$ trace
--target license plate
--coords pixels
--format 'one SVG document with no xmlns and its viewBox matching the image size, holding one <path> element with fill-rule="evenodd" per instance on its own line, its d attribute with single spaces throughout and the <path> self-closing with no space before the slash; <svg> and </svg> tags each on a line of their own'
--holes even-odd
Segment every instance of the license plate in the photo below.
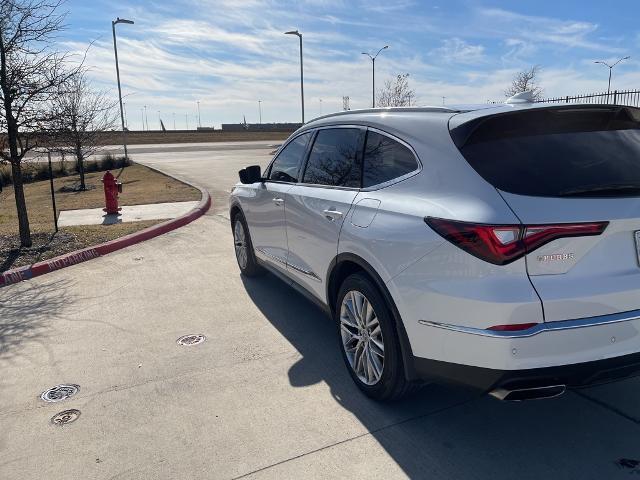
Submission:
<svg viewBox="0 0 640 480">
<path fill-rule="evenodd" d="M 640 266 L 640 230 L 634 232 L 636 247 L 636 251 L 639 264 Z"/>
</svg>

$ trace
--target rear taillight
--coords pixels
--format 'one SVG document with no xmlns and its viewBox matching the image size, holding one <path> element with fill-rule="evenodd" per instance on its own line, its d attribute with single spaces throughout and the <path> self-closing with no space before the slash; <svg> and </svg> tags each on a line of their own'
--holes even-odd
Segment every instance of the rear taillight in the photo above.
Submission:
<svg viewBox="0 0 640 480">
<path fill-rule="evenodd" d="M 538 225 L 497 225 L 477 224 L 430 217 L 426 217 L 425 222 L 442 237 L 471 254 L 483 260 L 498 265 L 504 265 L 512 262 L 547 243 L 559 238 L 600 235 L 607 228 L 608 222 Z"/>
</svg>

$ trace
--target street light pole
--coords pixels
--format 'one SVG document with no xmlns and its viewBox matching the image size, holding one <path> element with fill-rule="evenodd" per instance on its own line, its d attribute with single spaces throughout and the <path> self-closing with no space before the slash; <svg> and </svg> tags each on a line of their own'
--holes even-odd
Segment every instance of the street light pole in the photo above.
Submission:
<svg viewBox="0 0 640 480">
<path fill-rule="evenodd" d="M 120 23 L 129 24 L 134 24 L 134 22 L 130 20 L 122 19 L 118 18 L 114 21 L 112 21 L 112 28 L 113 40 L 115 59 L 117 78 L 118 91 L 119 95 L 119 103 L 120 109 L 122 130 L 123 134 L 123 138 L 124 156 L 128 161 L 128 155 L 126 137 L 126 132 L 123 106 L 121 88 L 119 68 L 118 59 L 117 49 L 116 32 L 115 26 Z"/>
<path fill-rule="evenodd" d="M 389 48 L 387 44 L 386 46 L 383 47 L 373 56 L 366 52 L 362 52 L 363 55 L 366 55 L 371 59 L 372 63 L 372 108 L 375 108 L 375 61 L 378 55 L 384 50 Z"/>
<path fill-rule="evenodd" d="M 289 31 L 284 33 L 290 35 L 295 35 L 299 37 L 300 61 L 300 72 L 301 94 L 301 101 L 302 121 L 303 125 L 305 123 L 304 108 L 304 92 L 303 69 L 303 49 L 302 34 L 297 30 L 293 31 Z"/>
<path fill-rule="evenodd" d="M 596 61 L 593 63 L 600 64 L 601 64 L 609 68 L 609 74 L 608 85 L 607 98 L 608 98 L 610 94 L 611 82 L 612 74 L 612 70 L 615 66 L 621 62 L 630 58 L 630 56 L 626 56 L 621 58 L 611 65 L 604 61 Z"/>
</svg>

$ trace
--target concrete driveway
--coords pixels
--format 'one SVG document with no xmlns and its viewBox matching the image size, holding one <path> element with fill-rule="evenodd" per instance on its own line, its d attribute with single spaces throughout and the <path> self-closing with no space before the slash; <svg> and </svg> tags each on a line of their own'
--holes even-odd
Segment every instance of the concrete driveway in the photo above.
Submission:
<svg viewBox="0 0 640 480">
<path fill-rule="evenodd" d="M 270 275 L 257 279 L 241 279 L 234 260 L 229 223 L 221 214 L 227 206 L 219 203 L 211 213 L 182 229 L 110 255 L 0 290 L 0 478 L 131 479 L 337 478 L 522 479 L 561 478 L 599 479 L 634 478 L 640 473 L 640 381 L 632 380 L 567 394 L 559 399 L 505 404 L 462 388 L 430 385 L 402 403 L 381 406 L 364 398 L 353 385 L 340 358 L 334 325 L 312 304 Z M 135 157 L 208 186 L 216 198 L 222 198 L 242 165 L 267 162 L 266 149 L 229 152 L 191 152 L 178 161 L 154 153 Z M 38 397 L 45 389 L 61 383 L 80 384 L 80 393 L 60 403 L 45 403 Z M 61 427 L 50 424 L 51 417 L 68 408 L 82 412 L 77 421 Z M 175 339 L 186 334 L 206 334 L 207 340 L 198 346 L 178 346 Z"/>
</svg>

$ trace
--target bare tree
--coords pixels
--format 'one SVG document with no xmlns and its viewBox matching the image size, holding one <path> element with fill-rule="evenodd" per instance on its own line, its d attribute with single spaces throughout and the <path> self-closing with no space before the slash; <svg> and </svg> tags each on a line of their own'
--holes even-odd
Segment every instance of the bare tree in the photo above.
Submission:
<svg viewBox="0 0 640 480">
<path fill-rule="evenodd" d="M 528 91 L 531 91 L 534 99 L 537 100 L 541 99 L 543 94 L 543 90 L 538 83 L 537 77 L 540 72 L 541 68 L 538 64 L 529 69 L 518 72 L 515 74 L 511 85 L 504 93 L 506 97 L 510 97 L 516 94 Z"/>
<path fill-rule="evenodd" d="M 27 153 L 37 147 L 42 138 L 41 132 L 47 130 L 53 118 L 52 101 L 60 92 L 65 84 L 76 72 L 68 67 L 68 56 L 52 50 L 51 45 L 57 33 L 63 29 L 64 13 L 58 13 L 62 0 L 0 0 L 0 124 L 6 128 L 6 135 L 0 139 L 0 159 L 11 164 L 11 168 L 21 243 L 22 247 L 29 247 L 32 243 L 26 203 L 24 193 L 21 163 Z"/>
<path fill-rule="evenodd" d="M 80 177 L 80 190 L 86 190 L 84 170 L 84 162 L 88 157 L 97 153 L 104 145 L 105 136 L 100 133 L 114 129 L 117 125 L 117 118 L 115 110 L 116 102 L 111 99 L 103 92 L 94 90 L 87 78 L 86 72 L 82 71 L 72 78 L 65 87 L 65 91 L 56 97 L 53 102 L 56 122 L 53 129 L 52 138 L 56 150 L 61 153 L 75 156 Z"/>
<path fill-rule="evenodd" d="M 395 79 L 386 81 L 384 86 L 377 94 L 377 106 L 384 107 L 410 106 L 415 105 L 415 91 L 410 88 L 408 80 L 409 74 L 405 73 L 406 74 L 399 74 Z"/>
</svg>

